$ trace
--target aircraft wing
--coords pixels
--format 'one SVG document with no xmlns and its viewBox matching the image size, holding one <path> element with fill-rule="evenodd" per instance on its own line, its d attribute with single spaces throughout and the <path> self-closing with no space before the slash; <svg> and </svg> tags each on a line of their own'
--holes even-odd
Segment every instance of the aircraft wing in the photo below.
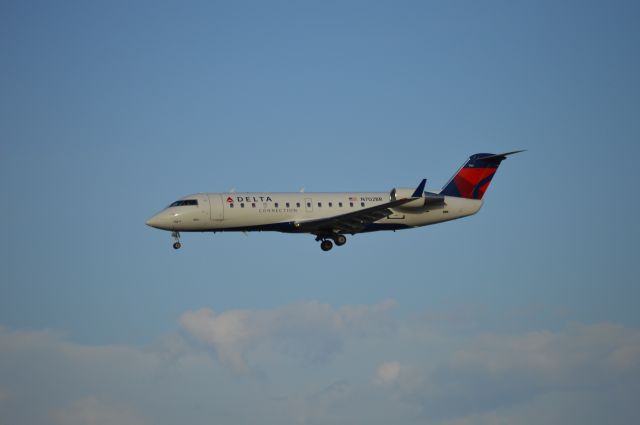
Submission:
<svg viewBox="0 0 640 425">
<path fill-rule="evenodd" d="M 417 199 L 416 197 L 411 197 L 392 201 L 371 207 L 348 213 L 320 219 L 316 219 L 294 223 L 294 226 L 301 231 L 317 234 L 326 233 L 357 233 L 363 230 L 369 224 L 393 214 L 392 208 L 402 205 Z"/>
</svg>

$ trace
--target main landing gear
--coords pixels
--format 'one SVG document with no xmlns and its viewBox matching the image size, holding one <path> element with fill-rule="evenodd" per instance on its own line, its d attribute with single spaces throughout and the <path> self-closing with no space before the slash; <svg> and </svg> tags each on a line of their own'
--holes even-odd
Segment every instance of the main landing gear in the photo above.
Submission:
<svg viewBox="0 0 640 425">
<path fill-rule="evenodd" d="M 334 241 L 337 246 L 341 246 L 345 244 L 347 240 L 345 236 L 340 234 L 340 235 L 335 236 Z"/>
<path fill-rule="evenodd" d="M 334 234 L 327 236 L 322 236 L 318 235 L 316 238 L 316 241 L 322 241 L 320 245 L 321 249 L 326 252 L 332 249 L 334 242 L 336 246 L 341 246 L 345 244 L 347 240 L 345 236 L 341 234 Z"/>
<path fill-rule="evenodd" d="M 180 237 L 180 233 L 176 231 L 173 231 L 171 235 L 172 239 L 174 240 L 173 247 L 176 250 L 181 248 Z"/>
</svg>

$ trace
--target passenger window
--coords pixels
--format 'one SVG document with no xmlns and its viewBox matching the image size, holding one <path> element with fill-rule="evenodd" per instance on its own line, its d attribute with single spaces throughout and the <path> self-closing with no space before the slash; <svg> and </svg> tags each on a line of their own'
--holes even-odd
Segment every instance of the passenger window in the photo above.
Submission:
<svg viewBox="0 0 640 425">
<path fill-rule="evenodd" d="M 317 203 L 318 207 L 321 207 L 322 206 L 321 202 L 319 202 Z"/>
<path fill-rule="evenodd" d="M 230 206 L 228 207 L 233 208 L 234 206 L 234 204 L 232 203 L 228 205 Z"/>
<path fill-rule="evenodd" d="M 240 207 L 243 208 L 244 208 L 245 204 L 244 203 L 240 203 Z"/>
<path fill-rule="evenodd" d="M 285 206 L 286 204 L 286 208 L 290 208 L 290 203 L 288 202 L 286 202 Z"/>
<path fill-rule="evenodd" d="M 353 202 L 348 203 L 350 204 L 350 207 L 353 207 L 354 206 Z"/>
<path fill-rule="evenodd" d="M 332 202 L 329 202 L 328 205 L 330 207 L 332 207 Z"/>
<path fill-rule="evenodd" d="M 300 208 L 300 204 L 298 201 L 296 204 L 297 209 L 298 208 Z"/>
<path fill-rule="evenodd" d="M 341 209 L 343 207 L 343 203 L 341 202 L 339 202 L 338 205 Z"/>
<path fill-rule="evenodd" d="M 252 203 L 252 208 L 255 208 L 256 206 L 256 204 L 254 203 Z"/>
<path fill-rule="evenodd" d="M 364 207 L 365 205 L 365 203 L 363 202 L 361 202 L 361 207 Z"/>
<path fill-rule="evenodd" d="M 311 203 L 309 202 L 307 202 L 307 207 L 310 208 L 311 208 Z"/>
<path fill-rule="evenodd" d="M 279 203 L 278 205 L 277 201 L 274 205 L 275 208 L 278 208 Z"/>
</svg>

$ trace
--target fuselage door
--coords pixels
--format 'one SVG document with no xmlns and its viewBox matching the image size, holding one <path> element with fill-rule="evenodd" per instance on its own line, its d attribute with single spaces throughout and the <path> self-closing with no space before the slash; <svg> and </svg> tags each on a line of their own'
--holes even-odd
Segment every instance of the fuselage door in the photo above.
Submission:
<svg viewBox="0 0 640 425">
<path fill-rule="evenodd" d="M 210 205 L 210 219 L 213 221 L 219 221 L 224 219 L 224 205 L 222 195 L 218 194 L 209 194 L 208 197 Z"/>
<path fill-rule="evenodd" d="M 198 203 L 197 210 L 198 208 L 197 217 L 197 221 L 203 222 L 205 223 L 210 221 L 210 202 L 208 196 L 204 194 L 197 195 Z M 196 221 L 195 216 L 193 221 Z"/>
</svg>

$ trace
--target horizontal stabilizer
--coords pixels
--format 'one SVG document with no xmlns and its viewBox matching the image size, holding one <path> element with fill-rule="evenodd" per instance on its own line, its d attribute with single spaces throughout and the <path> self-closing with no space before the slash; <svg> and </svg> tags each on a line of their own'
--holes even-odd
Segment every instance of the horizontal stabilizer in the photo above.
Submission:
<svg viewBox="0 0 640 425">
<path fill-rule="evenodd" d="M 525 150 L 519 150 L 515 151 L 505 153 L 497 154 L 480 158 L 484 161 L 498 160 L 499 161 L 505 160 L 507 156 L 527 151 Z"/>
</svg>

